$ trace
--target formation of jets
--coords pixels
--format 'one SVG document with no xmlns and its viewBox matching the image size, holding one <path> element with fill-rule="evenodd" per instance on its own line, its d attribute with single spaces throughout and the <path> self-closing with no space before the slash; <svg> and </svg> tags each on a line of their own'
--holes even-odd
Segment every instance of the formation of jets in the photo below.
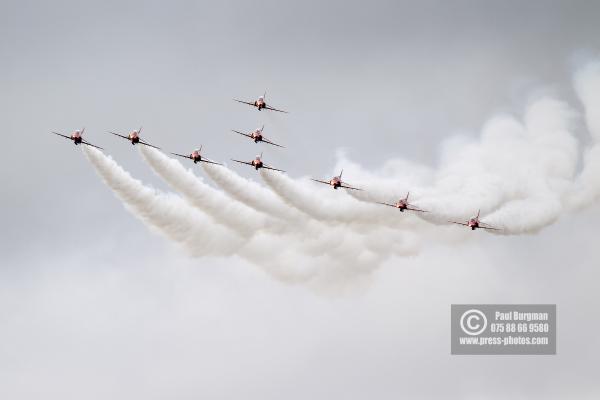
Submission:
<svg viewBox="0 0 600 400">
<path fill-rule="evenodd" d="M 335 191 L 339 188 L 350 190 L 362 191 L 363 189 L 352 186 L 342 180 L 343 168 L 339 175 L 335 176 L 328 180 L 312 179 L 313 181 L 331 186 Z M 282 148 L 285 147 L 268 139 L 263 136 L 264 125 L 248 133 L 235 130 L 232 131 L 248 138 L 257 143 L 261 142 Z M 472 230 L 480 229 L 497 231 L 502 230 L 480 221 L 480 209 L 477 215 L 464 222 L 448 221 L 450 223 L 466 226 Z M 410 211 L 426 213 L 427 211 L 416 207 L 408 201 L 410 191 L 405 197 L 400 199 L 394 203 L 378 202 L 376 203 L 383 205 L 396 208 L 402 213 L 406 210 Z M 142 127 L 136 130 L 132 130 L 129 134 L 125 135 L 111 131 L 107 132 L 131 142 L 132 145 L 139 144 L 159 149 L 160 148 L 141 139 L 140 135 Z M 250 161 L 245 161 L 234 159 L 232 161 L 253 167 L 257 171 L 260 169 L 264 169 L 276 171 L 284 173 L 285 171 L 263 163 L 262 152 Z M 83 144 L 103 150 L 103 148 L 88 142 L 83 139 L 83 135 L 85 128 L 73 131 L 69 136 L 58 132 L 52 132 L 52 133 L 70 140 L 76 145 Z M 284 113 L 289 112 L 272 107 L 266 103 L 266 92 L 253 102 L 235 99 L 233 100 L 256 108 L 260 111 L 264 109 Z M 176 153 L 170 153 L 173 155 L 191 160 L 196 164 L 200 162 L 208 163 L 222 166 L 222 164 L 209 159 L 201 155 L 202 145 L 188 155 Z"/>
</svg>

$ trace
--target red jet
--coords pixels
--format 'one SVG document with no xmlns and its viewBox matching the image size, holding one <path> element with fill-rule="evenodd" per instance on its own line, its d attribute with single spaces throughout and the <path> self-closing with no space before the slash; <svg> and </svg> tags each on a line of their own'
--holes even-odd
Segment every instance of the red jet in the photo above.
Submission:
<svg viewBox="0 0 600 400">
<path fill-rule="evenodd" d="M 138 130 L 134 130 L 126 136 L 121 134 L 109 131 L 112 134 L 125 139 L 131 142 L 132 146 L 138 143 L 141 144 L 158 149 L 160 148 L 158 147 L 150 144 L 140 139 L 140 133 L 142 129 L 142 127 L 141 126 Z"/>
<path fill-rule="evenodd" d="M 330 185 L 334 188 L 332 189 L 338 189 L 339 187 L 347 189 L 356 190 L 361 190 L 363 189 L 356 188 L 348 185 L 343 182 L 342 179 L 343 169 L 342 169 L 339 176 L 335 176 L 328 181 L 320 180 L 310 178 L 314 181 L 325 184 Z"/>
<path fill-rule="evenodd" d="M 389 206 L 397 208 L 400 212 L 404 212 L 404 210 L 407 210 L 421 212 L 427 212 L 427 211 L 420 209 L 412 207 L 412 206 L 408 201 L 409 196 L 410 192 L 408 192 L 405 198 L 401 199 L 399 199 L 396 203 L 392 204 L 383 202 L 378 202 L 378 204 L 386 205 Z"/>
<path fill-rule="evenodd" d="M 264 124 L 261 129 L 257 129 L 250 133 L 244 133 L 239 131 L 233 130 L 232 131 L 239 134 L 247 137 L 254 141 L 255 143 L 262 142 L 270 144 L 276 146 L 284 148 L 284 146 L 282 146 L 271 141 L 265 138 L 262 134 L 264 128 Z"/>
<path fill-rule="evenodd" d="M 193 160 L 195 164 L 199 162 L 204 162 L 218 165 L 222 165 L 222 164 L 206 159 L 201 156 L 201 152 L 202 146 L 200 146 L 200 148 L 193 151 L 191 154 L 187 155 L 180 154 L 176 153 L 171 153 L 171 154 L 184 158 Z"/>
<path fill-rule="evenodd" d="M 472 231 L 478 228 L 489 230 L 500 230 L 502 229 L 492 227 L 487 224 L 480 221 L 480 210 L 478 210 L 478 212 L 476 216 L 471 218 L 466 222 L 461 222 L 449 221 L 449 222 L 469 227 Z"/>
<path fill-rule="evenodd" d="M 85 128 L 80 129 L 82 130 L 76 130 L 68 136 L 57 132 L 51 132 L 62 137 L 69 139 L 73 141 L 75 145 L 81 144 L 85 144 L 89 146 L 95 147 L 102 150 L 104 149 L 100 147 L 92 144 L 83 140 L 82 136 L 84 132 Z"/>
<path fill-rule="evenodd" d="M 285 171 L 271 167 L 265 164 L 264 163 L 261 159 L 262 155 L 262 152 L 261 154 L 256 156 L 252 161 L 248 162 L 233 159 L 231 160 L 242 164 L 244 164 L 249 165 L 253 167 L 257 170 L 261 168 L 277 171 L 281 172 L 285 172 Z"/>
<path fill-rule="evenodd" d="M 270 106 L 265 102 L 266 95 L 266 91 L 263 96 L 261 96 L 256 100 L 253 102 L 244 101 L 236 99 L 232 99 L 235 101 L 252 106 L 258 108 L 259 111 L 264 108 L 264 109 L 285 113 L 289 113 L 286 111 L 277 109 Z"/>
</svg>

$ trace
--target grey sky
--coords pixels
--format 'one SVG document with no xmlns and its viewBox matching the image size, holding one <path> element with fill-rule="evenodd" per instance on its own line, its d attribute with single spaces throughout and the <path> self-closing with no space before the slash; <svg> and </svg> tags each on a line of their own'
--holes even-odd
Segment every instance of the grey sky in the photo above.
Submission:
<svg viewBox="0 0 600 400">
<path fill-rule="evenodd" d="M 457 132 L 476 137 L 482 124 L 497 111 L 521 113 L 523 104 L 539 90 L 551 91 L 577 105 L 570 83 L 573 67 L 600 50 L 599 5 L 586 1 L 323 2 L 60 2 L 0 1 L 0 122 L 4 146 L 0 178 L 3 185 L 0 278 L 0 398 L 15 399 L 54 398 L 401 398 L 596 398 L 600 391 L 596 371 L 600 343 L 589 327 L 596 328 L 598 265 L 597 231 L 598 207 L 563 221 L 534 236 L 483 239 L 455 248 L 432 246 L 417 257 L 389 261 L 360 292 L 338 297 L 319 296 L 304 288 L 278 283 L 241 259 L 190 259 L 127 213 L 73 145 L 49 134 L 50 130 L 68 131 L 85 125 L 87 140 L 102 146 L 134 176 L 156 187 L 166 188 L 126 142 L 105 134 L 108 129 L 126 131 L 143 125 L 146 139 L 171 151 L 184 152 L 202 143 L 208 156 L 217 160 L 253 156 L 258 149 L 244 142 L 229 129 L 249 130 L 265 123 L 265 135 L 286 145 L 285 151 L 265 150 L 265 158 L 294 175 L 330 175 L 338 148 L 372 168 L 395 156 L 435 165 L 440 141 Z M 453 357 L 449 355 L 449 304 L 463 302 L 558 303 L 558 355 L 553 357 Z M 252 99 L 266 90 L 272 105 L 292 111 L 287 115 L 260 113 L 230 100 L 234 97 Z M 252 172 L 237 168 L 240 174 L 253 178 Z"/>
</svg>

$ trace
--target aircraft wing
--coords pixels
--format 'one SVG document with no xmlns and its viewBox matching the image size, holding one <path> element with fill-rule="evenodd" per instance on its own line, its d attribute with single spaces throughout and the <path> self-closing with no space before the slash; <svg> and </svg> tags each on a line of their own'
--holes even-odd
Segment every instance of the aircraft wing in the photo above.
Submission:
<svg viewBox="0 0 600 400">
<path fill-rule="evenodd" d="M 428 211 L 416 208 L 414 208 L 410 206 L 406 208 L 407 210 L 419 212 L 428 212 Z"/>
<path fill-rule="evenodd" d="M 284 113 L 289 113 L 289 112 L 282 110 L 277 109 L 272 107 L 268 105 L 264 105 L 266 106 L 263 108 L 270 110 L 279 112 Z"/>
<path fill-rule="evenodd" d="M 158 147 L 141 140 L 140 138 L 139 144 L 142 144 L 147 146 L 152 147 L 156 149 L 161 149 Z"/>
<path fill-rule="evenodd" d="M 325 184 L 330 185 L 330 182 L 316 179 L 312 179 L 312 177 L 311 180 L 313 180 L 313 181 Z"/>
<path fill-rule="evenodd" d="M 188 155 L 185 155 L 176 153 L 172 153 L 170 154 L 175 155 L 183 158 L 190 159 L 192 158 Z"/>
<path fill-rule="evenodd" d="M 231 130 L 234 132 L 247 137 L 251 138 L 252 136 L 249 134 L 241 132 L 236 130 Z"/>
<path fill-rule="evenodd" d="M 279 147 L 284 148 L 284 146 L 277 144 L 267 139 L 266 139 L 263 137 L 262 141 L 269 144 Z"/>
<path fill-rule="evenodd" d="M 232 159 L 231 160 L 239 163 L 248 165 L 253 166 L 255 166 L 250 162 L 243 161 Z"/>
<path fill-rule="evenodd" d="M 375 202 L 378 204 L 389 206 L 396 208 L 397 206 L 394 204 L 387 203 L 383 202 Z"/>
<path fill-rule="evenodd" d="M 61 136 L 70 140 L 71 140 L 73 139 L 69 136 L 56 132 L 52 132 L 52 133 L 57 135 L 60 136 Z"/>
<path fill-rule="evenodd" d="M 90 143 L 86 141 L 82 141 L 82 143 L 87 145 L 93 147 L 97 148 L 101 150 L 105 150 L 103 148 Z"/>
<path fill-rule="evenodd" d="M 343 182 L 340 187 L 347 189 L 356 190 L 362 191 L 363 189 L 356 188 L 345 184 Z"/>
<path fill-rule="evenodd" d="M 501 230 L 503 229 L 492 227 L 485 223 L 479 222 L 479 227 L 483 229 L 494 230 Z"/>
<path fill-rule="evenodd" d="M 286 172 L 284 171 L 283 170 L 271 167 L 264 164 L 263 164 L 262 168 L 263 168 L 267 169 L 281 172 Z"/>
<path fill-rule="evenodd" d="M 465 226 L 470 226 L 466 223 L 460 222 L 451 221 L 447 221 L 450 223 L 457 224 Z"/>
<path fill-rule="evenodd" d="M 219 165 L 223 165 L 223 164 L 216 162 L 215 162 L 211 160 L 204 159 L 200 159 L 201 162 L 203 162 L 211 164 Z"/>
<path fill-rule="evenodd" d="M 129 140 L 131 139 L 127 136 L 123 135 L 110 131 L 108 132 L 119 137 L 123 138 L 127 140 Z"/>
<path fill-rule="evenodd" d="M 245 104 L 252 106 L 255 106 L 254 102 L 249 102 L 236 99 L 232 99 L 235 101 Z"/>
<path fill-rule="evenodd" d="M 479 227 L 483 229 L 490 230 L 500 231 L 503 229 L 498 228 L 483 226 L 480 225 Z"/>
</svg>

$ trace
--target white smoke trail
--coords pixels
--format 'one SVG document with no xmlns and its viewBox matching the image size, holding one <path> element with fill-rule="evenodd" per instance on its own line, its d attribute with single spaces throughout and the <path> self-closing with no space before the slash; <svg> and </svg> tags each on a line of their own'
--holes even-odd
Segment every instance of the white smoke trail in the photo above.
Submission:
<svg viewBox="0 0 600 400">
<path fill-rule="evenodd" d="M 244 178 L 229 169 L 208 164 L 204 164 L 203 168 L 207 175 L 226 193 L 234 199 L 247 205 L 263 213 L 285 220 L 299 220 L 304 217 L 294 209 L 290 207 L 283 202 L 272 192 L 255 182 Z"/>
<path fill-rule="evenodd" d="M 584 158 L 583 169 L 580 173 L 571 192 L 566 196 L 566 201 L 570 209 L 577 210 L 585 208 L 600 201 L 600 142 L 585 151 Z"/>
<path fill-rule="evenodd" d="M 187 205 L 185 201 L 177 196 L 160 193 L 143 185 L 140 181 L 133 178 L 125 171 L 110 157 L 105 155 L 97 149 L 87 146 L 82 146 L 84 153 L 104 181 L 123 202 L 126 208 L 148 225 L 181 245 L 193 255 L 222 255 L 231 254 L 242 242 L 241 238 L 231 231 L 211 222 L 209 218 Z"/>
<path fill-rule="evenodd" d="M 564 103 L 553 99 L 543 98 L 530 105 L 525 114 L 525 123 L 509 137 L 505 129 L 490 124 L 484 132 L 479 148 L 484 162 L 478 166 L 472 166 L 471 176 L 478 176 L 477 170 L 482 171 L 496 184 L 494 188 L 488 188 L 493 197 L 489 196 L 480 208 L 494 211 L 485 217 L 484 221 L 504 229 L 502 233 L 509 234 L 532 233 L 554 222 L 560 215 L 563 210 L 561 199 L 571 185 L 578 159 L 577 144 L 572 131 L 575 112 Z"/>
<path fill-rule="evenodd" d="M 261 178 L 286 202 L 309 215 L 318 224 L 313 231 L 311 238 L 318 234 L 318 230 L 336 230 L 338 234 L 338 242 L 342 244 L 339 257 L 350 262 L 361 257 L 360 253 L 356 255 L 357 248 L 372 253 L 372 257 L 380 257 L 378 264 L 392 255 L 404 256 L 417 254 L 420 244 L 420 240 L 412 231 L 414 223 L 421 223 L 412 216 L 393 213 L 371 204 L 361 203 L 347 196 L 340 190 L 332 194 L 324 191 L 315 195 L 310 188 L 320 184 L 301 180 L 294 180 L 282 174 L 269 171 L 261 171 Z M 323 243 L 331 243 L 335 240 L 319 240 Z M 338 201 L 333 201 L 332 196 L 339 197 Z M 400 229 L 401 225 L 405 225 L 406 229 Z"/>
<path fill-rule="evenodd" d="M 333 263 L 329 256 L 338 257 L 339 238 L 330 234 L 326 237 L 317 233 L 324 228 L 318 224 L 309 225 L 297 222 L 293 226 L 289 219 L 279 226 L 270 225 L 270 231 L 279 235 L 283 233 L 288 234 L 282 238 L 285 242 L 279 245 L 273 236 L 264 231 L 262 237 L 238 249 L 241 255 L 255 263 L 259 261 L 262 266 L 270 266 L 269 272 L 276 274 L 281 279 L 292 281 L 305 278 L 297 276 L 299 269 L 291 267 L 294 273 L 290 273 L 290 266 L 298 263 L 298 253 L 292 257 L 284 257 L 287 268 L 281 268 L 281 247 L 289 247 L 289 240 L 296 244 L 289 251 L 295 251 L 297 246 L 302 249 L 301 254 L 306 253 L 312 256 L 325 257 L 328 263 Z M 247 237 L 264 227 L 266 218 L 258 218 L 256 212 L 234 201 L 224 198 L 222 194 L 216 195 L 212 193 L 213 189 L 198 181 L 196 176 L 190 171 L 185 169 L 177 160 L 170 159 L 156 149 L 146 148 L 141 150 L 145 158 L 158 175 L 167 181 L 172 187 L 180 192 L 193 204 L 214 216 L 216 220 L 234 228 L 236 223 L 253 222 L 253 225 L 248 227 L 251 231 L 244 232 Z M 275 248 L 278 253 L 276 257 L 263 250 L 267 248 Z M 302 238 L 309 234 L 308 230 L 312 231 L 310 240 Z M 222 167 L 210 165 L 216 169 L 225 169 Z M 256 190 L 256 184 L 252 185 L 251 190 Z M 265 244 L 257 244 L 262 238 Z M 344 254 L 348 254 L 348 249 L 343 249 Z M 260 188 L 259 192 L 265 192 L 264 188 Z M 221 171 L 218 175 L 228 174 Z M 302 260 L 301 264 L 306 264 L 306 260 Z M 292 211 L 285 211 L 289 216 Z M 269 263 L 272 258 L 275 263 Z M 259 249 L 258 253 L 253 249 Z M 338 236 L 349 236 L 346 234 Z M 365 251 L 361 249 L 358 253 Z"/>
<path fill-rule="evenodd" d="M 479 236 L 456 226 L 444 226 L 449 220 L 464 221 L 481 209 L 482 221 L 503 229 L 502 234 L 531 234 L 551 224 L 564 212 L 592 204 L 600 198 L 600 63 L 581 69 L 576 76 L 576 87 L 585 109 L 586 122 L 594 139 L 592 147 L 584 150 L 583 170 L 576 176 L 579 148 L 572 130 L 578 114 L 565 103 L 549 97 L 539 98 L 528 106 L 522 120 L 506 115 L 494 117 L 484 126 L 480 140 L 452 138 L 443 143 L 441 161 L 435 169 L 400 159 L 387 161 L 379 170 L 370 172 L 340 154 L 336 172 L 343 166 L 349 182 L 365 191 L 332 190 L 324 185 L 270 171 L 259 171 L 268 188 L 246 179 L 223 167 L 203 165 L 204 170 L 226 194 L 214 190 L 176 162 L 153 150 L 141 150 L 150 165 L 191 203 L 211 216 L 214 222 L 176 196 L 167 196 L 145 187 L 97 150 L 85 149 L 86 153 L 101 175 L 132 212 L 174 240 L 198 250 L 197 254 L 237 255 L 259 266 L 276 278 L 288 282 L 322 286 L 346 283 L 368 275 L 390 257 L 416 255 L 425 242 L 459 242 Z M 410 202 L 430 213 L 401 213 L 390 207 L 372 204 L 376 201 L 392 202 L 404 197 L 410 191 Z"/>
<path fill-rule="evenodd" d="M 332 224 L 337 223 L 362 226 L 353 228 L 360 232 L 381 226 L 398 227 L 402 222 L 400 218 L 390 218 L 390 212 L 377 205 L 357 201 L 345 193 L 347 189 L 339 189 L 334 191 L 331 187 L 321 187 L 322 184 L 310 181 L 306 179 L 294 180 L 284 174 L 261 170 L 260 174 L 267 186 L 280 196 L 282 200 L 316 220 Z M 413 217 L 407 215 L 409 222 Z"/>
<path fill-rule="evenodd" d="M 223 193 L 206 184 L 189 169 L 183 167 L 179 161 L 168 157 L 159 150 L 141 145 L 140 150 L 144 158 L 156 174 L 163 179 L 175 190 L 182 194 L 187 201 L 212 217 L 216 222 L 221 223 L 247 237 L 267 225 L 267 218 L 264 214 L 260 214 L 243 204 L 231 200 Z M 214 168 L 223 168 L 218 165 Z"/>
<path fill-rule="evenodd" d="M 418 215 L 434 224 L 446 224 L 448 220 L 465 220 L 481 209 L 484 221 L 502 228 L 504 234 L 514 234 L 534 232 L 554 222 L 563 210 L 561 199 L 571 186 L 577 162 L 577 143 L 572 132 L 573 119 L 576 114 L 565 103 L 549 98 L 543 98 L 532 103 L 526 111 L 524 124 L 509 116 L 496 117 L 485 126 L 480 141 L 457 145 L 452 139 L 445 145 L 440 169 L 429 177 L 430 173 L 421 173 L 420 179 L 414 179 L 409 183 L 403 180 L 381 179 L 372 174 L 368 175 L 354 164 L 343 158 L 337 164 L 348 166 L 346 170 L 354 176 L 362 174 L 368 194 L 350 193 L 358 199 L 369 201 L 403 197 L 408 189 L 414 194 L 413 200 L 418 206 L 432 212 Z M 404 169 L 412 167 L 408 162 L 395 162 Z M 417 170 L 426 171 L 422 166 L 415 166 Z M 394 192 L 392 188 L 401 188 Z"/>
<path fill-rule="evenodd" d="M 336 279 L 340 282 L 355 280 L 357 276 L 366 274 L 377 266 L 381 257 L 360 246 L 359 237 L 350 235 L 338 236 L 342 231 L 326 231 L 307 239 L 301 230 L 287 236 L 271 234 L 265 231 L 259 232 L 249 241 L 242 238 L 234 232 L 215 223 L 177 196 L 164 194 L 143 185 L 140 181 L 133 178 L 109 157 L 94 148 L 84 147 L 83 151 L 104 181 L 124 203 L 125 207 L 149 226 L 174 241 L 180 244 L 194 256 L 213 255 L 229 256 L 237 254 L 260 267 L 277 279 L 292 283 L 305 283 L 314 287 L 323 287 L 331 284 L 330 280 Z M 345 268 L 350 257 L 355 258 L 357 262 L 350 268 Z"/>
</svg>

